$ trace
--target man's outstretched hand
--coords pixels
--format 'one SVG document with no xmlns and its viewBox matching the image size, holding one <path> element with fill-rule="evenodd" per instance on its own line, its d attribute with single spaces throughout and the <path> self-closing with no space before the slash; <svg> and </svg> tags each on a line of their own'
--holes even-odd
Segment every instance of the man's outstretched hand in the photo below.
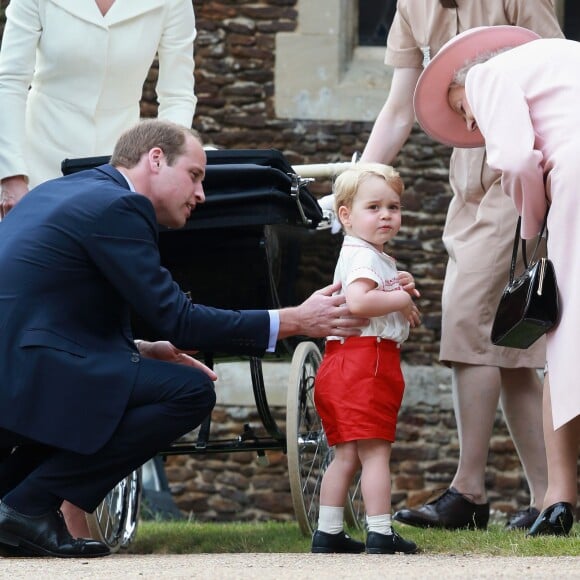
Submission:
<svg viewBox="0 0 580 580">
<path fill-rule="evenodd" d="M 168 341 L 162 341 L 150 342 L 139 340 L 136 344 L 141 355 L 146 358 L 150 358 L 183 365 L 194 367 L 205 372 L 212 381 L 216 381 L 218 377 L 214 371 L 192 356 L 197 351 L 182 351 Z"/>
</svg>

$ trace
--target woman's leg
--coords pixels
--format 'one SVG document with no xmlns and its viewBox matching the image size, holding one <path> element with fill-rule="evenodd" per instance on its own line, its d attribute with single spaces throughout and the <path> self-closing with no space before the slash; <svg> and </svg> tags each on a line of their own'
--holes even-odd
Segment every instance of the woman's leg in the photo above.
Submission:
<svg viewBox="0 0 580 580">
<path fill-rule="evenodd" d="M 489 445 L 497 408 L 498 398 L 501 394 L 502 407 L 508 427 L 521 460 L 529 484 L 532 503 L 540 502 L 546 488 L 546 469 L 545 450 L 542 438 L 541 409 L 541 384 L 534 369 L 506 369 L 458 364 L 454 366 L 453 394 L 460 446 L 460 457 L 457 471 L 452 484 L 459 492 L 469 496 L 477 503 L 485 503 L 485 474 Z"/>
<path fill-rule="evenodd" d="M 519 368 L 521 369 L 501 369 L 502 384 L 501 393 L 501 401 L 503 413 L 523 468 L 528 484 L 530 492 L 530 505 L 540 510 L 547 486 L 547 467 L 542 422 L 542 383 L 535 369 Z"/>
<path fill-rule="evenodd" d="M 500 372 L 496 367 L 478 366 L 456 363 L 452 367 L 452 383 L 454 407 L 460 447 L 460 453 L 458 467 L 451 485 L 459 492 L 469 497 L 472 502 L 482 504 L 486 502 L 485 475 L 489 446 L 500 394 Z"/>
<path fill-rule="evenodd" d="M 549 379 L 549 374 L 547 372 L 544 383 L 543 412 L 543 420 L 544 434 L 547 458 L 548 474 L 548 485 L 543 504 L 543 510 L 558 502 L 566 502 L 575 507 L 577 502 L 577 466 L 580 438 L 580 416 L 576 417 L 555 431 L 553 426 Z"/>
</svg>

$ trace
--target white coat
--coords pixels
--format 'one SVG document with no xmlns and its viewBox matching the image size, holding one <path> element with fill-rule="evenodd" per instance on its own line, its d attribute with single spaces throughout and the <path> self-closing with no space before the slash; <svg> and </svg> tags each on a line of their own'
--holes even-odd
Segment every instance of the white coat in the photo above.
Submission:
<svg viewBox="0 0 580 580">
<path fill-rule="evenodd" d="M 194 14 L 191 0 L 116 0 L 104 17 L 93 0 L 12 0 L 6 11 L 7 19 L 0 56 L 0 179 L 14 175 L 28 175 L 30 187 L 60 175 L 60 164 L 64 158 L 111 154 L 115 143 L 120 134 L 139 120 L 141 95 L 148 72 L 157 53 L 159 60 L 159 74 L 156 87 L 159 104 L 158 117 L 190 127 L 195 109 L 193 43 L 196 35 Z"/>
</svg>

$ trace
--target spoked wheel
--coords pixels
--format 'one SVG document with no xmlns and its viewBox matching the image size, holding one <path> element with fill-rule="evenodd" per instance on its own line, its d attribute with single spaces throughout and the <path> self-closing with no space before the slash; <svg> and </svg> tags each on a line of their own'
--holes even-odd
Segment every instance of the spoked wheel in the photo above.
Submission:
<svg viewBox="0 0 580 580">
<path fill-rule="evenodd" d="M 92 514 L 87 514 L 87 521 L 92 538 L 104 543 L 110 548 L 111 552 L 116 552 L 120 549 L 128 547 L 135 537 L 137 529 L 141 496 L 141 468 L 133 472 L 114 487 Z"/>
<path fill-rule="evenodd" d="M 299 526 L 304 535 L 310 536 L 316 528 L 318 519 L 320 488 L 323 475 L 334 456 L 333 450 L 328 444 L 321 421 L 314 404 L 314 380 L 322 358 L 320 351 L 314 342 L 302 342 L 297 346 L 292 359 L 287 394 L 286 431 L 289 478 L 294 509 Z M 348 526 L 357 529 L 363 529 L 365 516 L 360 485 L 360 471 L 354 478 L 345 507 L 345 519 Z"/>
<path fill-rule="evenodd" d="M 311 535 L 316 527 L 318 518 L 320 486 L 323 474 L 332 459 L 332 451 L 328 444 L 320 419 L 314 405 L 314 381 L 322 356 L 317 346 L 312 342 L 302 342 L 297 346 L 292 359 L 287 394 L 286 429 L 288 469 L 294 511 L 302 533 L 307 536 Z"/>
</svg>

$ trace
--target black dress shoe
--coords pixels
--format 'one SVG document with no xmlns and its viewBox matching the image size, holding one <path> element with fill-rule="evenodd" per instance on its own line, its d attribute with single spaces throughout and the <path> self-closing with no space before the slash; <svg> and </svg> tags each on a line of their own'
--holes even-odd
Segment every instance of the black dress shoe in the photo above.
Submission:
<svg viewBox="0 0 580 580">
<path fill-rule="evenodd" d="M 84 557 L 82 558 L 105 556 L 110 554 L 109 548 L 103 543 L 94 540 L 80 539 L 73 539 L 68 531 L 61 512 L 57 510 L 41 516 L 28 516 L 20 513 L 10 507 L 5 502 L 0 502 L 0 543 L 11 551 L 23 555 L 66 557 Z"/>
<path fill-rule="evenodd" d="M 417 546 L 414 542 L 406 540 L 393 530 L 392 533 L 387 535 L 376 532 L 370 532 L 367 534 L 366 545 L 366 552 L 369 554 L 393 554 L 398 552 L 408 554 L 415 553 L 417 550 Z"/>
<path fill-rule="evenodd" d="M 520 510 L 510 516 L 505 526 L 507 530 L 528 530 L 536 520 L 540 512 L 535 507 L 528 507 L 528 508 Z"/>
<path fill-rule="evenodd" d="M 403 509 L 395 513 L 393 520 L 410 525 L 424 528 L 428 527 L 448 529 L 452 530 L 465 528 L 470 529 L 486 529 L 489 519 L 490 503 L 478 504 L 471 501 L 464 495 L 451 487 L 444 492 L 441 496 L 417 509 Z"/>
<path fill-rule="evenodd" d="M 542 535 L 555 535 L 557 536 L 568 535 L 572 527 L 574 519 L 572 504 L 565 502 L 559 502 L 550 506 L 540 514 L 528 532 L 527 536 L 532 537 Z"/>
<path fill-rule="evenodd" d="M 361 553 L 365 551 L 365 543 L 354 540 L 344 532 L 336 534 L 331 534 L 316 530 L 313 536 L 311 550 L 312 553 Z"/>
</svg>

